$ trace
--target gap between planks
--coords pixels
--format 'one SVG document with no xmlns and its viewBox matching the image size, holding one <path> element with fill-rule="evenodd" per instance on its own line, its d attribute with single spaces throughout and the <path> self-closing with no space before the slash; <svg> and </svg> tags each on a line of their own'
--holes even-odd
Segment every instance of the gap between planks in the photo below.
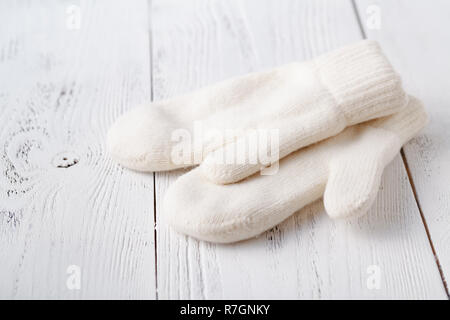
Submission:
<svg viewBox="0 0 450 320">
<path fill-rule="evenodd" d="M 158 293 L 158 258 L 157 235 L 157 217 L 156 182 L 156 175 L 153 171 L 153 204 L 154 234 L 154 247 L 155 279 L 155 300 L 159 300 Z M 147 0 L 148 25 L 149 47 L 149 56 L 150 88 L 150 102 L 153 102 L 154 98 L 153 86 L 154 82 L 153 73 L 153 33 L 152 22 L 153 18 L 152 13 L 152 0 Z"/>
<path fill-rule="evenodd" d="M 443 273 L 442 267 L 440 262 L 432 240 L 430 232 L 425 218 L 417 195 L 417 191 L 411 173 L 403 148 L 401 150 L 401 155 L 406 171 L 408 178 L 414 197 L 417 206 L 420 213 L 421 219 L 425 229 L 434 258 L 438 268 L 440 276 L 442 280 L 447 297 L 450 299 L 449 291 L 445 277 Z"/>
</svg>

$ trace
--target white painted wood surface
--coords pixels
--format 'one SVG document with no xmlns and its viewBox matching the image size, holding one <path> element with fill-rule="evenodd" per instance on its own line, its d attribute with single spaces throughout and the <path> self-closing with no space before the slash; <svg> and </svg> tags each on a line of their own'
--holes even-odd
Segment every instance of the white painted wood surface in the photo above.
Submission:
<svg viewBox="0 0 450 320">
<path fill-rule="evenodd" d="M 401 159 L 397 158 L 387 170 L 377 203 L 367 217 L 352 222 L 336 223 L 327 218 L 320 203 L 301 211 L 298 215 L 256 239 L 232 245 L 212 245 L 178 235 L 165 227 L 160 206 L 166 189 L 180 173 L 156 174 L 156 195 L 158 226 L 157 235 L 158 269 L 158 294 L 160 298 L 406 298 L 446 298 L 443 286 Z M 156 100 L 170 97 L 231 76 L 273 66 L 295 60 L 302 60 L 361 38 L 361 33 L 351 3 L 342 1 L 265 1 L 263 6 L 260 1 L 196 1 L 187 3 L 183 1 L 153 1 L 153 92 Z M 367 285 L 368 273 L 373 265 L 378 266 L 382 274 L 380 290 L 370 290 Z"/>
<path fill-rule="evenodd" d="M 153 230 L 153 176 L 137 174 L 123 169 L 111 161 L 104 152 L 105 133 L 108 127 L 119 114 L 136 104 L 150 99 L 148 16 L 146 1 L 134 1 L 131 7 L 124 1 L 82 2 L 80 29 L 72 29 L 71 2 L 51 1 L 0 1 L 0 8 L 0 240 L 0 298 L 155 298 L 155 280 Z M 67 267 L 77 265 L 81 273 L 81 290 L 69 290 L 65 282 L 76 273 L 67 274 Z M 79 162 L 69 168 L 57 168 L 73 164 L 76 158 Z"/>
<path fill-rule="evenodd" d="M 294 60 L 303 60 L 363 37 L 351 0 L 221 0 L 85 1 L 55 1 L 0 1 L 0 298 L 146 298 L 150 299 L 203 298 L 312 298 L 316 299 L 355 298 L 447 298 L 445 288 L 432 249 L 433 243 L 444 274 L 448 275 L 448 193 L 445 184 L 449 140 L 445 128 L 445 106 L 448 96 L 444 80 L 450 64 L 438 40 L 444 37 L 445 10 L 450 5 L 436 0 L 436 8 L 428 12 L 434 20 L 425 20 L 420 29 L 416 20 L 424 7 L 420 2 L 402 1 L 382 1 L 382 28 L 376 35 L 405 79 L 410 90 L 425 100 L 434 119 L 424 135 L 407 146 L 405 152 L 419 201 L 432 238 L 430 242 L 401 156 L 386 169 L 377 202 L 366 217 L 347 222 L 333 222 L 326 215 L 320 202 L 313 204 L 279 226 L 255 239 L 231 245 L 216 245 L 197 241 L 173 232 L 165 224 L 161 203 L 168 186 L 183 172 L 139 174 L 121 168 L 110 160 L 103 149 L 106 129 L 118 115 L 139 103 L 171 97 L 229 77 L 274 66 Z M 66 284 L 69 265 L 78 265 L 81 271 L 81 290 L 69 290 Z M 421 42 L 426 41 L 430 60 L 438 50 L 443 66 L 432 60 L 432 74 L 427 75 L 427 64 L 419 62 Z M 372 265 L 380 270 L 380 289 L 371 289 L 367 285 Z M 73 28 L 73 6 L 81 10 L 81 28 Z M 363 24 L 368 2 L 357 2 Z M 393 26 L 400 11 L 403 15 L 402 24 Z M 436 87 L 430 78 L 441 79 Z M 409 64 L 421 64 L 412 71 Z M 154 216 L 158 223 L 155 235 Z"/>
<path fill-rule="evenodd" d="M 424 101 L 430 116 L 430 123 L 422 134 L 405 146 L 405 154 L 423 214 L 443 275 L 448 283 L 450 276 L 450 111 L 450 92 L 449 88 L 450 62 L 450 2 L 445 0 L 438 0 L 431 2 L 417 0 L 375 1 L 358 1 L 358 8 L 361 15 L 370 16 L 366 12 L 369 5 L 376 5 L 380 13 L 380 29 L 369 28 L 364 24 L 365 31 L 368 37 L 378 40 L 389 55 L 396 69 L 402 74 L 405 87 Z"/>
</svg>

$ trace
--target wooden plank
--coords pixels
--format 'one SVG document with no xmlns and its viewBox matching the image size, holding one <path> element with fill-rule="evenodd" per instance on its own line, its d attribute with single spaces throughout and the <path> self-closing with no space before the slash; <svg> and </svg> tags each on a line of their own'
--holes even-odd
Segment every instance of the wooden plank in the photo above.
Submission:
<svg viewBox="0 0 450 320">
<path fill-rule="evenodd" d="M 132 7 L 126 1 L 64 2 L 56 1 L 1 1 L 0 6 L 0 111 L 0 298 L 49 298 L 53 299 L 92 298 L 155 298 L 155 291 L 153 193 L 153 176 L 134 173 L 123 169 L 111 161 L 105 153 L 105 136 L 108 127 L 119 114 L 138 103 L 150 100 L 150 69 L 147 1 L 133 1 Z M 76 276 L 80 275 L 79 291 Z"/>
<path fill-rule="evenodd" d="M 448 42 L 450 26 L 449 14 L 450 10 L 450 1 L 438 0 L 429 3 L 419 0 L 405 1 L 363 1 L 357 2 L 360 15 L 363 21 L 369 18 L 373 18 L 373 13 L 380 12 L 380 29 L 368 28 L 364 22 L 365 31 L 368 37 L 379 41 L 385 49 L 396 68 L 402 75 L 405 86 L 409 92 L 417 96 L 424 101 L 430 116 L 430 123 L 423 133 L 406 145 L 404 151 L 417 195 L 417 199 L 421 207 L 444 279 L 450 279 L 450 217 L 449 213 L 450 203 L 450 190 L 448 186 L 450 179 L 450 133 L 448 129 L 450 125 L 450 92 L 448 88 L 450 69 L 450 46 Z M 376 6 L 371 9 L 366 13 L 369 5 Z M 374 25 L 369 23 L 369 27 Z"/>
<path fill-rule="evenodd" d="M 159 298 L 351 298 L 445 298 L 442 284 L 402 161 L 398 156 L 386 171 L 376 204 L 367 216 L 350 222 L 334 222 L 327 218 L 320 202 L 305 209 L 279 226 L 255 239 L 230 245 L 217 245 L 197 241 L 175 233 L 165 225 L 161 204 L 166 189 L 183 171 L 156 174 L 158 278 L 158 294 Z M 153 55 L 153 89 L 155 100 L 171 97 L 228 77 L 292 61 L 310 58 L 323 52 L 360 39 L 360 30 L 350 1 L 239 1 L 153 1 L 152 13 Z M 373 278 L 372 271 L 380 275 L 379 289 L 367 284 Z"/>
</svg>

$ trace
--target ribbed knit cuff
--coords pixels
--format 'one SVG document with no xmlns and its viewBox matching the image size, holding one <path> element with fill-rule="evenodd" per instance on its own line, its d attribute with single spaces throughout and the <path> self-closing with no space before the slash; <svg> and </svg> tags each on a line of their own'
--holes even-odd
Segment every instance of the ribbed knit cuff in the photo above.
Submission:
<svg viewBox="0 0 450 320">
<path fill-rule="evenodd" d="M 365 40 L 318 57 L 313 61 L 322 82 L 330 92 L 343 112 L 349 125 L 388 115 L 400 110 L 407 102 L 407 97 L 402 87 L 400 78 L 382 52 L 377 42 Z"/>
<path fill-rule="evenodd" d="M 384 129 L 393 133 L 398 137 L 402 145 L 404 144 L 412 138 L 421 130 L 425 127 L 428 122 L 428 116 L 422 103 L 417 99 L 409 95 L 409 103 L 399 112 L 389 117 L 381 118 L 370 122 L 370 126 Z"/>
</svg>

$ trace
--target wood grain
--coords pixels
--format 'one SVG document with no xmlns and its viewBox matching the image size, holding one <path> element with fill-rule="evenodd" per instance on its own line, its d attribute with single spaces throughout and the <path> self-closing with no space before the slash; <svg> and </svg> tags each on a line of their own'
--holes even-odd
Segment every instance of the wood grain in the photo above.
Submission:
<svg viewBox="0 0 450 320">
<path fill-rule="evenodd" d="M 446 298 L 444 289 L 401 158 L 397 157 L 385 173 L 379 196 L 373 208 L 366 217 L 347 222 L 334 222 L 327 218 L 320 202 L 313 204 L 279 226 L 255 239 L 231 245 L 216 245 L 197 241 L 175 233 L 166 226 L 161 206 L 165 191 L 182 172 L 156 174 L 157 250 L 158 262 L 157 266 L 158 298 L 244 298 L 249 299 L 262 298 L 287 299 L 300 298 Z M 351 1 L 263 1 L 190 1 L 166 1 L 152 1 L 152 43 L 153 89 L 155 100 L 167 98 L 236 75 L 259 70 L 295 60 L 302 60 L 362 38 Z M 379 289 L 371 289 L 367 284 L 372 266 L 379 268 L 381 280 Z"/>
<path fill-rule="evenodd" d="M 405 86 L 409 92 L 423 100 L 430 116 L 430 122 L 423 132 L 404 147 L 404 151 L 416 191 L 418 203 L 420 204 L 424 218 L 429 230 L 430 239 L 434 247 L 444 280 L 450 279 L 450 191 L 449 187 L 450 175 L 450 92 L 448 88 L 450 69 L 450 31 L 449 22 L 450 2 L 443 0 L 438 0 L 431 3 L 417 0 L 407 1 L 357 1 L 358 8 L 363 21 L 367 18 L 366 9 L 369 5 L 375 5 L 379 7 L 381 25 L 381 29 L 371 29 L 363 24 L 368 37 L 379 41 L 389 56 L 396 69 L 401 73 Z"/>
<path fill-rule="evenodd" d="M 137 174 L 123 169 L 111 161 L 105 153 L 104 142 L 107 128 L 119 114 L 138 103 L 150 100 L 150 68 L 147 5 L 146 1 L 133 1 L 133 7 L 125 1 L 80 2 L 76 1 L 1 1 L 0 6 L 0 111 L 0 298 L 68 298 L 155 298 L 155 286 L 153 211 L 153 176 Z M 81 285 L 79 290 L 70 290 L 66 285 L 71 265 L 79 266 L 81 273 Z M 80 9 L 81 24 L 73 23 L 73 5 Z"/>
</svg>

